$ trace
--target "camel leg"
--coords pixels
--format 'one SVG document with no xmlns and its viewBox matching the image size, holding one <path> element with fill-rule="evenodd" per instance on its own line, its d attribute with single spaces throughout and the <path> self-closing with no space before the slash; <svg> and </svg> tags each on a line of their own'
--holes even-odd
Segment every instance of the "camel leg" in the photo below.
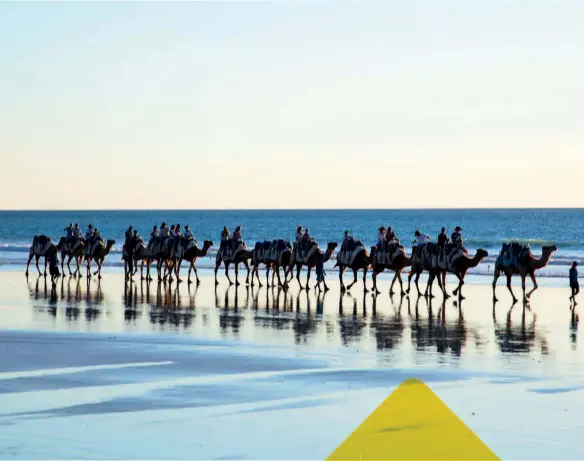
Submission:
<svg viewBox="0 0 584 461">
<path fill-rule="evenodd" d="M 239 286 L 240 284 L 238 280 L 239 263 L 235 263 L 235 269 L 234 267 L 235 273 L 235 286 Z"/>
<path fill-rule="evenodd" d="M 403 283 L 401 275 L 401 270 L 400 270 L 396 272 L 398 281 L 400 285 L 400 294 L 402 297 L 406 294 L 403 287 Z"/>
<path fill-rule="evenodd" d="M 89 258 L 87 261 L 87 275 L 88 281 L 91 277 L 91 271 L 90 269 L 91 261 Z"/>
<path fill-rule="evenodd" d="M 500 269 L 496 268 L 495 267 L 494 275 L 493 284 L 492 282 L 493 296 L 493 302 L 497 302 L 498 300 L 496 297 L 496 285 L 501 273 Z"/>
<path fill-rule="evenodd" d="M 300 280 L 300 270 L 301 266 L 297 265 L 296 270 L 297 268 L 296 278 L 297 278 L 301 291 L 303 288 L 303 287 Z"/>
<path fill-rule="evenodd" d="M 461 290 L 464 283 L 464 274 L 456 274 L 456 275 L 459 280 L 459 284 L 455 290 L 453 291 L 453 295 L 457 295 L 458 293 L 459 299 L 465 299 L 463 298 Z"/>
<path fill-rule="evenodd" d="M 35 262 L 36 266 L 39 276 L 42 275 L 39 265 L 39 256 L 36 256 L 35 254 Z"/>
<path fill-rule="evenodd" d="M 305 287 L 308 293 L 309 288 L 310 290 L 309 283 L 309 282 L 311 274 L 311 267 L 309 266 L 307 266 L 307 274 L 306 285 Z"/>
<path fill-rule="evenodd" d="M 194 265 L 194 260 L 192 260 L 190 265 L 189 268 L 187 276 L 187 283 L 190 284 L 192 283 L 190 277 L 192 269 Z"/>
<path fill-rule="evenodd" d="M 142 259 L 141 262 L 141 269 L 140 267 L 141 275 L 141 280 L 144 280 L 143 270 L 144 268 L 144 259 Z"/>
<path fill-rule="evenodd" d="M 31 251 L 29 253 L 29 257 L 27 263 L 25 272 L 25 276 L 28 277 L 29 273 L 29 268 L 30 262 L 31 262 L 33 257 L 33 253 L 32 248 Z"/>
<path fill-rule="evenodd" d="M 100 279 L 102 278 L 101 274 L 101 270 L 103 262 L 104 261 L 99 261 L 97 262 L 98 266 L 98 271 L 97 269 L 96 274 L 98 274 L 98 279 Z"/>
<path fill-rule="evenodd" d="M 436 277 L 435 273 L 432 271 L 430 271 L 425 292 L 424 293 L 424 297 L 428 297 L 429 295 L 432 299 L 434 297 L 432 293 L 432 289 L 435 277 Z"/>
<path fill-rule="evenodd" d="M 357 269 L 352 269 L 354 277 L 353 283 L 352 281 L 347 287 L 347 290 L 350 290 L 353 285 L 357 282 Z"/>
<path fill-rule="evenodd" d="M 406 290 L 406 294 L 409 294 L 410 292 L 411 285 L 411 281 L 414 275 L 415 274 L 413 270 L 410 270 L 409 274 L 408 275 L 408 286 Z"/>
<path fill-rule="evenodd" d="M 372 286 L 372 290 L 374 294 L 379 294 L 380 292 L 377 288 L 377 272 L 374 270 L 373 269 L 372 276 L 372 280 L 373 284 Z"/>
<path fill-rule="evenodd" d="M 219 283 L 217 279 L 217 274 L 219 266 L 220 268 L 221 262 L 217 263 L 217 261 L 215 267 L 214 271 L 215 281 L 215 285 L 218 285 Z"/>
<path fill-rule="evenodd" d="M 447 293 L 446 284 L 446 272 L 444 271 L 437 276 L 437 279 L 438 285 L 445 299 L 449 298 L 451 296 Z"/>
<path fill-rule="evenodd" d="M 343 280 L 344 270 L 345 270 L 344 266 L 339 265 L 339 281 L 341 288 L 341 292 L 347 291 L 345 290 L 347 289 L 344 285 Z"/>
<path fill-rule="evenodd" d="M 526 289 L 526 274 L 521 274 L 521 279 L 523 295 L 523 301 L 524 303 L 527 302 Z"/>
<path fill-rule="evenodd" d="M 178 259 L 178 265 L 177 263 L 175 272 L 177 279 L 177 283 L 181 283 L 182 281 L 182 279 L 180 279 L 180 267 L 182 263 L 182 259 Z"/>
<path fill-rule="evenodd" d="M 250 268 L 249 264 L 247 260 L 243 260 L 245 261 L 243 263 L 246 268 L 247 272 L 246 277 L 246 282 L 245 280 L 246 285 L 248 285 L 250 284 L 249 280 L 250 272 Z M 258 276 L 258 281 L 259 279 L 259 274 Z"/>
<path fill-rule="evenodd" d="M 366 282 L 367 272 L 368 272 L 367 268 L 364 268 L 363 271 L 363 288 L 365 293 L 367 293 L 369 291 L 366 286 Z"/>
<path fill-rule="evenodd" d="M 507 282 L 507 287 L 512 297 L 514 303 L 517 302 L 517 299 L 514 294 L 512 289 L 511 284 L 512 275 L 510 274 L 506 274 Z"/>
<path fill-rule="evenodd" d="M 44 275 L 46 278 L 47 274 L 47 266 L 48 260 L 46 255 L 45 254 L 44 261 Z"/>
<path fill-rule="evenodd" d="M 394 285 L 398 277 L 399 273 L 398 271 L 395 271 L 394 276 L 390 285 L 389 295 L 394 295 L 394 289 L 393 291 Z M 400 280 L 400 287 L 401 285 L 401 278 Z M 400 291 L 403 291 L 403 287 L 402 290 Z"/>
<path fill-rule="evenodd" d="M 532 289 L 526 296 L 528 298 L 530 298 L 532 294 L 538 287 L 536 280 L 535 273 L 531 273 L 529 274 L 533 284 L 534 285 Z"/>
<path fill-rule="evenodd" d="M 441 282 L 441 286 L 439 282 L 439 285 L 443 293 L 443 295 L 447 298 L 451 296 L 447 293 L 446 283 L 446 280 L 447 272 L 445 271 L 444 270 L 441 274 L 442 284 Z"/>
<path fill-rule="evenodd" d="M 270 285 L 269 281 L 270 267 L 269 263 L 266 263 L 266 287 L 269 287 Z M 259 281 L 259 275 L 258 278 L 258 282 L 260 287 L 262 287 L 261 283 Z"/>
<path fill-rule="evenodd" d="M 418 272 L 417 274 L 416 272 L 415 283 L 417 290 L 418 294 L 418 298 L 419 297 L 423 296 L 419 288 L 419 280 L 421 273 L 422 272 Z"/>
<path fill-rule="evenodd" d="M 201 283 L 199 277 L 198 279 L 198 275 L 196 267 L 193 262 L 193 271 L 195 275 L 197 285 Z"/>
<path fill-rule="evenodd" d="M 229 284 L 229 285 L 233 285 L 233 283 L 230 278 L 229 275 L 228 271 L 229 263 L 225 262 L 225 273 L 227 280 L 228 278 Z M 235 264 L 236 280 L 237 282 L 237 264 Z"/>
<path fill-rule="evenodd" d="M 73 274 L 70 265 L 71 260 L 73 256 L 74 255 L 69 255 L 67 262 L 67 266 L 69 271 L 69 276 L 72 276 Z M 65 258 L 62 258 L 62 271 L 64 274 L 63 263 L 63 259 Z"/>
</svg>

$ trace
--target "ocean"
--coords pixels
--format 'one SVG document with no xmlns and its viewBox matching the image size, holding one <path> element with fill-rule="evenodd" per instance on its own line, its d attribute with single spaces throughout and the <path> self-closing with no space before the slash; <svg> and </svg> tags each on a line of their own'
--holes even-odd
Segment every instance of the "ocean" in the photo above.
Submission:
<svg viewBox="0 0 584 461">
<path fill-rule="evenodd" d="M 36 234 L 46 234 L 56 241 L 65 234 L 64 229 L 69 223 L 79 223 L 84 234 L 88 223 L 99 228 L 104 239 L 116 239 L 113 253 L 106 258 L 105 266 L 121 266 L 121 248 L 125 231 L 130 224 L 147 240 L 153 225 L 180 223 L 182 228 L 188 223 L 198 241 L 211 240 L 215 243 L 207 258 L 198 259 L 197 267 L 212 268 L 223 226 L 228 226 L 232 233 L 237 225 L 243 225 L 243 237 L 249 248 L 257 241 L 270 240 L 281 238 L 293 241 L 297 225 L 307 228 L 323 248 L 329 240 L 341 243 L 344 231 L 348 230 L 368 247 L 376 243 L 377 228 L 392 226 L 398 237 L 410 253 L 415 230 L 419 230 L 435 239 L 443 225 L 450 234 L 457 225 L 463 228 L 462 235 L 471 254 L 479 247 L 489 251 L 489 257 L 469 273 L 480 275 L 492 273 L 494 262 L 503 242 L 516 239 L 531 245 L 534 254 L 539 255 L 542 246 L 553 244 L 559 247 L 548 266 L 539 272 L 538 276 L 565 276 L 571 261 L 584 261 L 584 209 L 442 209 L 438 210 L 230 210 L 224 211 L 202 210 L 54 211 L 0 211 L 0 266 L 25 265 L 32 238 Z M 335 261 L 329 261 L 328 270 L 332 269 Z"/>
</svg>

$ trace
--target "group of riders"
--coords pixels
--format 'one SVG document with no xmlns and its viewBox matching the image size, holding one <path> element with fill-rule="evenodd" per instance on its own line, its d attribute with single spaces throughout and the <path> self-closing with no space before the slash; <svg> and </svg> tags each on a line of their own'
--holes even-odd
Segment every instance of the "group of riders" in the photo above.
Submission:
<svg viewBox="0 0 584 461">
<path fill-rule="evenodd" d="M 68 243 L 71 250 L 75 249 L 80 242 L 85 242 L 86 248 L 86 254 L 90 254 L 93 245 L 99 242 L 103 242 L 103 238 L 101 237 L 99 229 L 95 228 L 89 223 L 84 239 L 78 223 L 73 224 L 71 222 L 64 230 L 66 234 L 66 243 Z"/>
<path fill-rule="evenodd" d="M 442 227 L 441 231 L 436 240 L 436 245 L 437 253 L 442 253 L 444 249 L 447 245 L 452 245 L 458 249 L 463 249 L 464 242 L 461 233 L 463 229 L 459 226 L 457 226 L 449 239 L 445 227 Z M 384 251 L 394 245 L 399 245 L 400 243 L 395 233 L 391 227 L 386 228 L 382 226 L 378 230 L 378 247 L 377 245 L 378 251 Z M 416 251 L 424 245 L 432 242 L 432 238 L 428 235 L 415 230 L 412 251 L 412 256 L 416 255 Z"/>
<path fill-rule="evenodd" d="M 181 241 L 185 249 L 190 241 L 198 243 L 188 225 L 184 226 L 184 234 L 180 224 L 174 224 L 169 227 L 164 221 L 159 228 L 155 225 L 150 234 L 150 239 L 146 249 L 150 252 L 155 245 L 162 245 L 162 248 L 172 248 L 176 250 Z M 79 242 L 84 241 L 86 246 L 86 254 L 90 253 L 91 246 L 103 240 L 99 230 L 89 223 L 84 238 L 78 223 L 70 224 L 65 229 L 67 242 L 72 250 Z M 220 254 L 227 252 L 232 252 L 243 244 L 242 233 L 242 225 L 236 227 L 232 236 L 227 226 L 221 232 Z M 444 226 L 436 240 L 436 246 L 439 252 L 447 245 L 452 244 L 459 249 L 463 248 L 462 228 L 457 226 L 449 239 Z M 377 246 L 379 252 L 400 244 L 399 240 L 391 227 L 386 228 L 383 226 L 378 229 Z M 308 228 L 304 229 L 300 224 L 296 229 L 295 246 L 300 255 L 305 254 L 315 243 L 315 239 L 311 236 Z M 125 248 L 135 248 L 135 244 L 143 241 L 137 230 L 130 226 L 125 233 Z M 413 242 L 412 255 L 416 254 L 417 249 L 431 241 L 431 237 L 416 230 Z M 345 231 L 343 241 L 340 250 L 344 252 L 348 241 L 353 239 L 349 231 Z"/>
</svg>

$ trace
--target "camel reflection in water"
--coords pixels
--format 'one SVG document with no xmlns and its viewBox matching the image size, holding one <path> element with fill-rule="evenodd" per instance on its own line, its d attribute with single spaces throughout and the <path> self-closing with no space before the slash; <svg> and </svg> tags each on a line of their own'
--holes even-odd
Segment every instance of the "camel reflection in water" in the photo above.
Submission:
<svg viewBox="0 0 584 461">
<path fill-rule="evenodd" d="M 197 283 L 194 286 L 188 285 L 186 291 L 188 303 L 183 303 L 180 284 L 175 285 L 162 283 L 154 284 L 147 282 L 141 282 L 140 287 L 146 286 L 145 304 L 149 306 L 149 319 L 151 324 L 163 327 L 168 326 L 172 329 L 189 329 L 194 321 L 196 313 L 196 295 L 198 288 Z M 154 287 L 155 293 L 152 298 L 150 290 Z"/>
<path fill-rule="evenodd" d="M 123 321 L 129 329 L 144 328 L 189 331 L 195 334 L 201 334 L 218 326 L 217 334 L 224 338 L 241 338 L 243 328 L 258 338 L 268 331 L 279 341 L 289 341 L 296 344 L 311 345 L 323 340 L 328 343 L 359 348 L 363 346 L 374 347 L 381 354 L 411 347 L 420 355 L 431 352 L 459 357 L 464 354 L 469 343 L 474 343 L 476 351 L 495 340 L 501 354 L 549 354 L 549 346 L 542 329 L 536 327 L 536 316 L 529 306 L 512 305 L 508 310 L 493 308 L 492 322 L 466 322 L 463 305 L 451 300 L 445 301 L 396 295 L 367 296 L 298 290 L 285 290 L 277 286 L 257 288 L 243 286 L 215 287 L 214 291 L 206 291 L 203 285 L 174 285 L 143 282 L 124 285 L 122 304 L 108 302 L 108 312 L 124 308 Z M 41 312 L 73 322 L 92 322 L 101 317 L 106 301 L 100 280 L 62 278 L 53 284 L 48 278 L 40 277 L 30 280 L 28 286 L 31 303 L 36 312 Z M 576 347 L 578 324 L 577 310 L 571 310 L 568 332 L 572 347 Z M 478 309 L 473 303 L 469 308 Z M 491 332 L 485 334 L 485 327 Z"/>
<path fill-rule="evenodd" d="M 546 338 L 536 328 L 537 315 L 532 310 L 528 303 L 520 307 L 513 303 L 508 310 L 503 324 L 497 316 L 495 305 L 493 305 L 493 321 L 496 339 L 499 348 L 502 353 L 521 354 L 530 354 L 539 339 L 540 350 L 543 355 L 549 355 L 549 347 Z M 512 315 L 515 310 L 521 310 L 519 324 L 512 322 Z"/>
<path fill-rule="evenodd" d="M 37 311 L 46 311 L 55 318 L 58 314 L 59 307 L 64 307 L 67 320 L 79 320 L 83 308 L 85 319 L 89 322 L 93 321 L 100 317 L 101 311 L 100 307 L 104 304 L 105 298 L 102 289 L 100 281 L 93 282 L 86 279 L 83 282 L 82 279 L 62 278 L 58 281 L 52 283 L 43 277 L 38 277 L 31 286 L 31 280 L 28 281 L 29 296 L 34 301 L 33 306 Z M 40 300 L 46 301 L 46 304 L 38 303 Z"/>
</svg>

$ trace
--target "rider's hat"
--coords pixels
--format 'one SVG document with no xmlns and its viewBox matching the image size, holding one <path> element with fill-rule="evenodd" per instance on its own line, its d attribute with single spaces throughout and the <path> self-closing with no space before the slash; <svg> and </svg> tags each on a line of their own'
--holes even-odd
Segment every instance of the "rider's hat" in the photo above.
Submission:
<svg viewBox="0 0 584 461">
<path fill-rule="evenodd" d="M 387 229 L 383 226 L 378 229 L 379 231 L 383 231 Z"/>
<path fill-rule="evenodd" d="M 418 230 L 415 231 L 415 236 L 417 236 L 421 235 L 420 231 Z"/>
<path fill-rule="evenodd" d="M 458 232 L 456 231 L 461 231 L 463 230 L 460 226 L 456 226 L 455 231 Z"/>
</svg>

